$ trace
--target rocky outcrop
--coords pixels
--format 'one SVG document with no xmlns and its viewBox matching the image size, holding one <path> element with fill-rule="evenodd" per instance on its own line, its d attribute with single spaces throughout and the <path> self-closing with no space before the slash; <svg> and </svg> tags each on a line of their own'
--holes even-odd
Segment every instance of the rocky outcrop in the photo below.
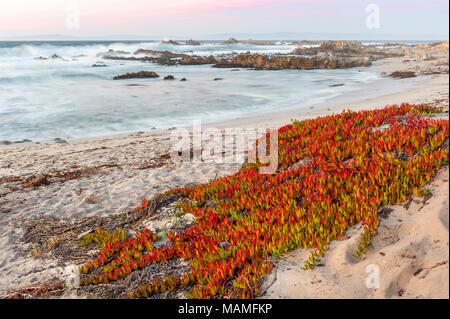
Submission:
<svg viewBox="0 0 450 319">
<path fill-rule="evenodd" d="M 370 59 L 366 58 L 346 58 L 331 56 L 298 57 L 294 56 L 268 56 L 256 54 L 245 53 L 234 56 L 230 59 L 221 59 L 213 67 L 222 68 L 234 68 L 238 67 L 245 68 L 251 68 L 257 70 L 271 70 L 294 69 L 306 70 L 319 69 L 337 69 L 355 67 L 363 67 L 371 65 Z"/>
<path fill-rule="evenodd" d="M 222 45 L 230 45 L 237 44 L 240 42 L 234 38 L 229 38 L 229 39 L 223 42 Z"/>
<path fill-rule="evenodd" d="M 133 73 L 128 73 L 121 75 L 116 76 L 112 79 L 117 80 L 127 79 L 144 78 L 157 78 L 160 76 L 154 72 L 148 71 L 139 71 L 141 72 Z"/>
<path fill-rule="evenodd" d="M 110 49 L 106 52 L 100 53 L 97 54 L 97 57 L 102 57 L 107 55 L 111 56 L 116 55 L 127 55 L 131 54 L 130 52 L 117 50 Z"/>
<path fill-rule="evenodd" d="M 169 41 L 162 41 L 161 44 L 176 45 L 181 45 L 181 44 L 172 40 L 167 40 Z"/>
<path fill-rule="evenodd" d="M 184 65 L 196 65 L 213 64 L 217 63 L 217 60 L 212 55 L 207 57 L 183 55 L 183 56 L 179 62 L 179 64 Z"/>
<path fill-rule="evenodd" d="M 392 73 L 388 76 L 395 78 L 401 78 L 399 79 L 408 78 L 417 77 L 416 73 L 411 71 L 396 71 Z"/>
<path fill-rule="evenodd" d="M 48 58 L 50 59 L 62 59 L 62 57 L 56 54 L 53 54 L 53 55 Z"/>
<path fill-rule="evenodd" d="M 201 45 L 200 42 L 195 41 L 191 39 L 186 41 L 186 45 L 195 46 L 199 46 Z"/>
<path fill-rule="evenodd" d="M 275 45 L 275 43 L 270 41 L 258 41 L 251 39 L 250 39 L 246 41 L 241 43 L 253 45 L 267 46 L 271 46 Z"/>
<path fill-rule="evenodd" d="M 300 47 L 293 50 L 291 54 L 295 55 L 310 56 L 327 56 L 331 55 L 343 58 L 367 58 L 372 61 L 382 58 L 391 57 L 402 56 L 405 54 L 402 47 L 400 50 L 399 48 L 381 49 L 373 45 L 365 46 L 358 41 L 322 41 L 315 44 L 320 43 L 320 46 L 308 47 Z"/>
</svg>

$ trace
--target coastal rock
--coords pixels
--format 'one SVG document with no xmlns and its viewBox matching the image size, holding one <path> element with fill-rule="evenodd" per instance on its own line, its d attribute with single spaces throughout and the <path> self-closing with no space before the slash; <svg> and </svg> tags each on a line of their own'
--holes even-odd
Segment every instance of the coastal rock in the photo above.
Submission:
<svg viewBox="0 0 450 319">
<path fill-rule="evenodd" d="M 271 70 L 294 69 L 306 70 L 319 69 L 340 69 L 354 67 L 363 67 L 371 65 L 370 59 L 365 57 L 348 58 L 344 57 L 327 56 L 301 57 L 280 55 L 274 56 L 270 56 L 246 53 L 235 56 L 228 59 L 222 58 L 212 67 L 223 68 L 251 68 L 257 70 Z"/>
<path fill-rule="evenodd" d="M 67 141 L 63 139 L 59 138 L 55 138 L 54 140 L 56 144 L 67 144 Z"/>
<path fill-rule="evenodd" d="M 106 67 L 109 66 L 103 63 L 95 63 L 97 64 L 93 64 L 92 67 Z"/>
<path fill-rule="evenodd" d="M 22 139 L 24 140 L 16 141 L 15 140 L 14 144 L 31 143 L 32 143 L 32 140 L 26 139 Z"/>
<path fill-rule="evenodd" d="M 240 42 L 234 38 L 230 37 L 232 38 L 230 38 L 222 43 L 222 45 L 230 45 L 237 44 Z"/>
<path fill-rule="evenodd" d="M 0 145 L 10 145 L 13 143 L 11 141 L 5 140 L 1 140 L 0 143 Z"/>
<path fill-rule="evenodd" d="M 175 80 L 174 76 L 172 75 L 166 75 L 168 76 L 164 77 L 164 80 Z"/>
<path fill-rule="evenodd" d="M 399 79 L 408 78 L 417 77 L 416 73 L 411 71 L 396 71 L 392 73 L 388 76 L 395 78 L 401 78 Z"/>
<path fill-rule="evenodd" d="M 251 39 L 248 40 L 242 43 L 253 45 L 268 46 L 276 45 L 274 44 L 276 43 L 269 41 L 258 41 Z"/>
<path fill-rule="evenodd" d="M 121 75 L 116 76 L 112 79 L 117 80 L 127 79 L 142 78 L 157 78 L 160 76 L 154 72 L 150 71 L 139 71 L 141 72 L 133 73 L 128 73 Z"/>
<path fill-rule="evenodd" d="M 207 57 L 196 56 L 192 56 L 184 55 L 179 62 L 179 64 L 184 65 L 196 65 L 213 64 L 217 63 L 217 60 L 212 55 Z"/>
<path fill-rule="evenodd" d="M 186 41 L 186 45 L 195 46 L 199 46 L 201 45 L 200 42 L 195 41 L 191 39 Z"/>
<path fill-rule="evenodd" d="M 62 59 L 62 57 L 56 54 L 53 54 L 53 55 L 48 58 L 50 59 Z"/>
<path fill-rule="evenodd" d="M 102 57 L 106 55 L 127 55 L 131 54 L 130 52 L 118 50 L 109 49 L 107 52 L 99 53 L 98 52 L 97 57 Z"/>
<path fill-rule="evenodd" d="M 169 41 L 162 41 L 161 44 L 177 45 L 181 45 L 181 44 L 172 40 L 167 40 Z"/>
<path fill-rule="evenodd" d="M 320 45 L 319 50 L 323 52 L 357 52 L 361 50 L 362 44 L 358 41 L 325 41 Z"/>
<path fill-rule="evenodd" d="M 182 79 L 179 80 L 181 81 L 187 81 L 187 79 L 186 78 L 182 78 Z"/>
</svg>

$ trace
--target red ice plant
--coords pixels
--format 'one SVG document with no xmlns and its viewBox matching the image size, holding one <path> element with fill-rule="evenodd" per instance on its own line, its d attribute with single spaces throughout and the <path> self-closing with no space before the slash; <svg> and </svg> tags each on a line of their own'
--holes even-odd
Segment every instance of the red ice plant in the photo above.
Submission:
<svg viewBox="0 0 450 319">
<path fill-rule="evenodd" d="M 148 230 L 142 230 L 133 238 L 123 242 L 113 241 L 104 243 L 99 257 L 91 263 L 82 267 L 81 272 L 86 275 L 94 269 L 103 267 L 103 274 L 87 276 L 82 283 L 86 285 L 111 282 L 128 276 L 132 271 L 175 258 L 182 258 L 190 262 L 191 271 L 178 278 L 173 276 L 153 280 L 130 294 L 129 298 L 146 298 L 155 294 L 173 291 L 183 286 L 191 286 L 190 298 L 253 298 L 260 292 L 260 280 L 272 270 L 271 257 L 281 256 L 289 250 L 298 248 L 311 249 L 311 256 L 303 269 L 311 269 L 323 255 L 332 240 L 341 240 L 349 227 L 360 223 L 365 227 L 355 257 L 365 253 L 379 225 L 378 210 L 381 206 L 408 201 L 412 193 L 421 196 L 420 188 L 444 165 L 448 163 L 448 149 L 442 147 L 449 135 L 449 120 L 436 120 L 424 117 L 439 110 L 425 105 L 416 106 L 404 104 L 378 110 L 355 112 L 347 111 L 340 114 L 292 123 L 279 129 L 279 171 L 273 175 L 259 175 L 260 163 L 250 164 L 233 175 L 213 180 L 206 184 L 169 191 L 159 196 L 181 194 L 190 200 L 180 206 L 183 211 L 196 215 L 196 223 L 183 233 L 167 233 L 172 245 L 169 249 L 153 249 L 153 243 L 157 237 Z M 214 201 L 215 207 L 205 205 L 206 201 Z M 293 165 L 302 161 L 303 165 Z"/>
</svg>

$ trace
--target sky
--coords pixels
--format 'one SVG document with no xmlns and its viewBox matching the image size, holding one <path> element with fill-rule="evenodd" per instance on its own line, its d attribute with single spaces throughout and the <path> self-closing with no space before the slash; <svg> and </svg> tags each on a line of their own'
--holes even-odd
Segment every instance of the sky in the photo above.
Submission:
<svg viewBox="0 0 450 319">
<path fill-rule="evenodd" d="M 449 16 L 449 2 L 442 0 L 250 0 L 38 0 L 5 0 L 0 2 L 0 38 L 29 37 L 40 35 L 62 35 L 78 37 L 98 37 L 116 35 L 125 36 L 130 35 L 150 38 L 154 36 L 179 39 L 188 38 L 200 38 L 216 34 L 267 34 L 280 32 L 307 33 L 361 34 L 384 35 L 390 34 L 409 35 L 420 39 L 431 36 L 438 38 L 448 39 Z"/>
</svg>

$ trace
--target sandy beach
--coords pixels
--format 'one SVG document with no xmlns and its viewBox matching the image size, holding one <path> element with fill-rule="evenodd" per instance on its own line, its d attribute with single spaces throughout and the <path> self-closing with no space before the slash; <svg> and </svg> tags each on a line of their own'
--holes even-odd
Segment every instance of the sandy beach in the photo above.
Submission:
<svg viewBox="0 0 450 319">
<path fill-rule="evenodd" d="M 29 221 L 45 218 L 54 218 L 68 222 L 84 217 L 98 216 L 103 217 L 126 212 L 140 205 L 141 201 L 168 190 L 194 184 L 206 183 L 211 179 L 232 174 L 241 169 L 241 164 L 185 163 L 173 163 L 168 155 L 171 149 L 170 131 L 146 131 L 128 135 L 83 139 L 71 139 L 62 144 L 55 141 L 0 146 L 0 297 L 12 289 L 34 286 L 57 278 L 63 279 L 70 275 L 69 269 L 77 264 L 62 262 L 50 254 L 36 250 L 32 243 L 25 243 L 21 240 L 25 226 Z M 448 269 L 448 213 L 448 166 L 441 170 L 429 185 L 432 195 L 428 200 L 414 199 L 409 209 L 393 205 L 390 215 L 381 221 L 379 232 L 363 259 L 356 262 L 349 251 L 355 248 L 362 227 L 356 226 L 348 231 L 348 240 L 332 242 L 319 267 L 305 272 L 301 268 L 309 254 L 301 249 L 289 252 L 286 256 L 274 260 L 275 268 L 263 283 L 263 298 L 448 298 L 449 284 Z M 204 125 L 204 127 L 231 128 L 278 128 L 289 123 L 292 118 L 300 120 L 339 113 L 347 109 L 354 111 L 374 109 L 401 103 L 426 104 L 443 108 L 445 112 L 437 116 L 448 120 L 449 103 L 448 46 L 445 54 L 433 54 L 433 59 L 424 59 L 425 53 L 419 50 L 411 51 L 410 56 L 385 58 L 376 61 L 364 71 L 387 75 L 375 84 L 310 107 L 307 112 L 293 111 Z M 380 268 L 381 280 L 378 289 L 368 289 L 365 284 L 369 264 Z M 396 71 L 414 71 L 418 76 L 413 78 L 396 79 L 386 76 Z"/>
</svg>

